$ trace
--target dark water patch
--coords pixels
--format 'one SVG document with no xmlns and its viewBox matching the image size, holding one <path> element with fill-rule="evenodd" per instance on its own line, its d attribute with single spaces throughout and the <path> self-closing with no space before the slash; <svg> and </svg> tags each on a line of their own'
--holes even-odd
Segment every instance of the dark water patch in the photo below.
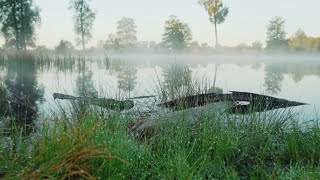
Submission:
<svg viewBox="0 0 320 180">
<path fill-rule="evenodd" d="M 34 121 L 37 117 L 38 113 L 38 105 L 42 103 L 43 99 L 44 87 L 40 86 L 37 79 L 37 67 L 36 62 L 32 55 L 28 54 L 16 54 L 15 56 L 11 56 L 6 65 L 7 71 L 4 80 L 3 86 L 6 89 L 2 91 L 7 94 L 1 96 L 4 98 L 3 103 L 6 103 L 4 110 L 2 107 L 2 112 L 1 114 L 3 118 L 11 117 L 12 121 L 10 122 L 10 126 L 15 126 L 20 128 L 24 128 L 25 132 L 30 132 L 34 125 Z"/>
</svg>

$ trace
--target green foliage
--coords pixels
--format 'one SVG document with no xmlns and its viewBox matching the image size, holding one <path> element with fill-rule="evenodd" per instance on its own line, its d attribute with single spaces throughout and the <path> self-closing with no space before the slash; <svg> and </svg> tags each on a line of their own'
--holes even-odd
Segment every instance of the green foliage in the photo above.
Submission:
<svg viewBox="0 0 320 180">
<path fill-rule="evenodd" d="M 252 49 L 258 51 L 262 50 L 263 45 L 260 41 L 256 41 L 252 43 Z"/>
<path fill-rule="evenodd" d="M 247 50 L 251 48 L 252 47 L 248 46 L 249 45 L 245 43 L 241 43 L 237 45 L 236 44 L 235 49 L 238 51 L 243 51 Z"/>
<path fill-rule="evenodd" d="M 85 46 L 89 41 L 92 37 L 91 32 L 93 27 L 93 23 L 94 21 L 96 16 L 89 6 L 87 0 L 71 0 L 70 3 L 70 9 L 74 9 L 74 30 L 75 32 L 78 36 L 76 40 L 77 40 L 78 45 L 82 45 L 83 50 L 85 50 Z"/>
<path fill-rule="evenodd" d="M 38 52 L 42 53 L 51 51 L 44 45 L 38 45 L 40 46 L 36 46 L 35 51 Z"/>
<path fill-rule="evenodd" d="M 113 50 L 117 51 L 122 49 L 123 48 L 120 43 L 120 39 L 114 34 L 110 34 L 109 33 L 108 38 L 105 43 L 104 46 L 107 50 Z"/>
<path fill-rule="evenodd" d="M 127 49 L 134 48 L 137 44 L 137 33 L 136 29 L 137 27 L 134 21 L 134 19 L 125 17 L 122 18 L 122 19 L 117 22 L 117 30 L 116 34 L 109 34 L 104 46 L 107 50 L 116 51 L 120 51 L 123 49 Z"/>
<path fill-rule="evenodd" d="M 258 52 L 263 50 L 263 44 L 259 41 L 255 41 L 250 44 L 252 45 L 249 45 L 245 43 L 241 43 L 231 48 L 232 50 L 236 50 L 238 52 Z"/>
<path fill-rule="evenodd" d="M 123 48 L 131 48 L 136 44 L 137 40 L 137 35 L 136 37 L 137 32 L 136 29 L 137 27 L 134 21 L 134 19 L 125 17 L 122 18 L 122 19 L 117 22 L 117 28 L 116 37 L 109 37 L 109 39 L 113 41 L 116 46 L 119 45 Z"/>
<path fill-rule="evenodd" d="M 267 38 L 266 45 L 267 43 L 267 48 L 273 50 L 280 50 L 286 48 L 286 43 L 287 45 L 286 39 L 285 24 L 285 20 L 282 18 L 277 16 L 275 17 L 274 17 L 270 20 L 268 25 L 267 26 Z"/>
<path fill-rule="evenodd" d="M 188 24 L 181 22 L 177 17 L 172 15 L 169 18 L 165 23 L 164 30 L 164 32 L 162 40 L 162 44 L 167 48 L 171 50 L 182 50 L 188 47 L 189 47 L 190 43 L 192 39 L 192 35 L 191 30 Z"/>
<path fill-rule="evenodd" d="M 211 22 L 215 25 L 216 46 L 217 48 L 219 45 L 218 39 L 217 24 L 222 24 L 225 20 L 227 16 L 229 13 L 229 8 L 225 6 L 221 0 L 199 0 L 198 3 L 202 6 L 203 6 L 207 13 L 208 13 L 210 21 Z"/>
<path fill-rule="evenodd" d="M 62 39 L 59 43 L 59 44 L 55 49 L 56 52 L 59 53 L 64 54 L 68 52 L 70 52 L 74 50 L 74 47 L 71 42 L 63 40 Z"/>
<path fill-rule="evenodd" d="M 99 40 L 97 43 L 97 44 L 96 48 L 100 50 L 104 48 L 105 42 L 103 40 Z"/>
<path fill-rule="evenodd" d="M 67 123 L 65 119 L 54 119 L 53 122 L 52 126 L 44 125 L 39 133 L 34 135 L 34 140 L 29 142 L 18 135 L 15 137 L 17 144 L 9 143 L 9 147 L 3 146 L 3 142 L 1 139 L 0 150 L 0 178 L 19 179 L 90 179 L 99 178 L 104 179 L 107 177 L 114 179 L 124 178 L 127 175 L 123 172 L 129 172 L 132 167 L 131 160 L 138 160 L 137 154 L 143 154 L 142 149 L 136 143 L 128 145 L 129 139 L 123 131 L 116 131 L 115 128 L 124 129 L 122 123 L 114 125 L 114 121 L 120 122 L 116 116 L 109 119 L 110 121 L 107 122 L 95 116 L 90 116 L 83 120 L 71 125 Z M 29 149 L 30 143 L 32 143 L 32 149 Z"/>
<path fill-rule="evenodd" d="M 29 47 L 34 47 L 35 35 L 35 30 L 36 26 L 40 21 L 39 9 L 33 5 L 33 0 L 0 0 L 0 23 L 2 24 L 1 31 L 6 41 L 5 43 L 5 47 L 10 48 L 14 48 L 17 50 L 25 50 Z"/>
<path fill-rule="evenodd" d="M 289 46 L 299 51 L 304 50 L 307 48 L 305 47 L 304 46 L 306 42 L 305 42 L 307 38 L 306 34 L 305 33 L 305 32 L 300 29 L 290 38 L 289 42 Z"/>
<path fill-rule="evenodd" d="M 197 41 L 192 41 L 190 44 L 190 48 L 192 52 L 196 52 L 200 51 L 201 47 Z"/>
<path fill-rule="evenodd" d="M 288 46 L 289 50 L 300 51 L 314 51 L 312 52 L 320 51 L 320 38 L 308 37 L 302 29 L 298 29 L 298 31 L 289 39 Z"/>
<path fill-rule="evenodd" d="M 220 1 L 218 1 L 217 5 L 215 6 L 217 6 L 214 11 L 213 15 L 210 16 L 210 21 L 214 24 L 223 24 L 221 23 L 225 22 L 226 16 L 227 16 L 229 12 L 229 8 L 224 6 L 222 2 Z"/>
</svg>

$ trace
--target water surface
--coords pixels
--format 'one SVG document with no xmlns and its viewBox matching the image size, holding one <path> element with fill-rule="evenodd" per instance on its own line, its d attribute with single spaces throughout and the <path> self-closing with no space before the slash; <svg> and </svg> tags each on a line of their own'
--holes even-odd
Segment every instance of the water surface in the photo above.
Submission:
<svg viewBox="0 0 320 180">
<path fill-rule="evenodd" d="M 313 56 L 268 56 L 264 55 L 244 56 L 228 56 L 224 55 L 214 56 L 159 55 L 112 55 L 106 56 L 80 58 L 76 57 L 72 58 L 68 57 L 51 60 L 36 61 L 32 63 L 11 58 L 9 62 L 1 63 L 0 79 L 8 90 L 14 94 L 23 94 L 28 95 L 31 106 L 37 106 L 43 116 L 51 116 L 57 108 L 57 104 L 66 103 L 52 98 L 53 93 L 61 93 L 78 96 L 89 96 L 123 99 L 136 96 L 155 95 L 160 97 L 165 93 L 168 100 L 185 94 L 209 92 L 213 86 L 221 88 L 226 93 L 231 90 L 258 93 L 307 103 L 311 105 L 292 108 L 295 111 L 304 113 L 300 118 L 311 120 L 317 117 L 317 111 L 320 106 L 320 58 Z M 34 114 L 30 114 L 30 118 L 34 118 Z M 18 104 L 16 108 L 21 108 Z M 15 96 L 20 98 L 23 96 Z"/>
</svg>

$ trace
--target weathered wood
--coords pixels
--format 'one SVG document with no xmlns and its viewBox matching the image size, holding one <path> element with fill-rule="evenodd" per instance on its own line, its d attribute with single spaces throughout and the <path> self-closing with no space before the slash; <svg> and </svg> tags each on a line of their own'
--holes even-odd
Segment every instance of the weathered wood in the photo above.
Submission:
<svg viewBox="0 0 320 180">
<path fill-rule="evenodd" d="M 157 129 L 161 128 L 166 122 L 174 122 L 182 115 L 188 113 L 189 115 L 185 117 L 186 123 L 193 123 L 200 117 L 202 112 L 206 112 L 210 109 L 212 109 L 211 104 L 215 105 L 219 102 L 232 102 L 232 106 L 227 105 L 227 112 L 232 113 L 237 113 L 242 114 L 254 112 L 261 112 L 281 108 L 285 108 L 295 106 L 305 105 L 307 104 L 269 96 L 246 92 L 231 91 L 231 94 L 218 94 L 212 93 L 189 96 L 158 104 L 158 106 L 171 109 L 179 112 L 172 112 L 163 114 L 157 117 L 150 118 L 131 124 L 128 128 L 128 133 L 139 139 L 147 138 L 153 135 Z M 55 93 L 53 95 L 54 99 L 63 99 L 84 101 L 109 109 L 118 110 L 131 109 L 134 105 L 132 100 L 119 101 L 112 99 L 98 98 L 78 97 Z M 203 107 L 200 106 L 204 106 L 209 109 L 202 111 Z M 249 104 L 241 104 L 241 102 L 246 102 Z M 144 96 L 141 98 L 147 98 L 150 96 Z M 161 118 L 161 121 L 156 120 Z"/>
<path fill-rule="evenodd" d="M 134 103 L 132 100 L 128 100 L 120 101 L 113 99 L 104 98 L 86 97 L 77 97 L 69 95 L 57 93 L 54 93 L 53 95 L 54 99 L 69 100 L 75 100 L 84 102 L 111 110 L 115 110 L 119 111 L 128 110 L 134 107 Z"/>
<path fill-rule="evenodd" d="M 157 124 L 152 120 L 148 120 L 150 121 L 139 121 L 135 123 L 130 124 L 128 127 L 127 132 L 134 137 L 138 139 L 143 139 L 147 138 L 147 139 L 152 137 L 155 133 L 156 127 Z"/>
<path fill-rule="evenodd" d="M 169 125 L 175 126 L 180 124 L 178 123 L 184 123 L 192 125 L 196 125 L 203 120 L 203 117 L 210 117 L 214 118 L 218 113 L 222 116 L 219 118 L 227 118 L 228 114 L 224 113 L 225 108 L 228 107 L 228 103 L 221 102 L 223 103 L 219 103 L 209 104 L 202 107 L 197 107 L 189 109 L 178 111 L 171 111 L 167 110 L 163 112 L 162 111 L 156 112 L 151 115 L 147 114 L 147 115 L 143 114 L 134 118 L 135 122 L 129 124 L 127 128 L 127 132 L 134 137 L 138 139 L 147 139 L 151 138 L 159 132 L 161 132 L 163 128 Z"/>
<path fill-rule="evenodd" d="M 232 106 L 227 110 L 231 113 L 236 113 L 243 114 L 253 112 L 261 112 L 280 108 L 284 108 L 303 105 L 306 105 L 306 103 L 297 102 L 279 98 L 254 93 L 246 92 L 231 91 L 231 94 L 219 94 L 213 93 L 193 95 L 158 104 L 158 106 L 168 108 L 176 111 L 186 109 L 203 106 L 210 103 L 223 102 L 232 102 L 235 104 Z M 119 110 L 121 111 L 130 109 L 134 107 L 134 102 L 131 100 L 118 101 L 118 100 L 102 98 L 82 97 L 77 97 L 69 95 L 64 94 L 54 93 L 53 95 L 54 99 L 62 99 L 84 101 L 94 105 L 113 110 Z M 143 98 L 155 97 L 153 96 L 143 96 Z M 246 102 L 249 104 L 242 104 L 238 102 Z"/>
<path fill-rule="evenodd" d="M 285 108 L 295 106 L 306 105 L 306 103 L 297 102 L 293 101 L 289 101 L 285 99 L 276 98 L 271 96 L 262 95 L 254 93 L 245 92 L 231 91 L 231 94 L 218 94 L 212 93 L 189 96 L 163 103 L 158 105 L 164 107 L 174 110 L 179 110 L 191 108 L 196 107 L 203 106 L 210 103 L 223 102 L 234 102 L 235 105 L 230 107 L 229 110 L 230 113 L 239 113 L 241 114 L 253 112 L 259 112 L 271 110 L 281 108 Z M 250 103 L 243 105 L 238 102 L 245 102 Z"/>
<path fill-rule="evenodd" d="M 151 118 L 132 124 L 128 127 L 128 132 L 132 135 L 138 139 L 142 139 L 151 137 L 156 134 L 156 131 L 164 127 L 165 121 L 173 123 L 180 117 L 178 116 L 185 115 L 187 111 L 189 114 L 188 116 L 184 116 L 184 122 L 193 124 L 198 121 L 201 114 L 211 111 L 217 111 L 221 110 L 223 114 L 228 113 L 238 114 L 242 114 L 266 111 L 281 108 L 285 108 L 289 107 L 302 105 L 306 105 L 306 103 L 297 102 L 258 94 L 253 93 L 232 91 L 232 94 L 216 94 L 212 93 L 208 94 L 203 94 L 191 96 L 170 101 L 165 103 L 159 104 L 159 106 L 171 109 L 174 111 L 162 116 L 155 118 Z M 217 107 L 217 104 L 225 104 L 225 106 Z M 246 102 L 249 104 L 242 104 L 239 102 Z M 222 110 L 226 108 L 226 111 Z M 213 109 L 216 107 L 217 109 Z"/>
<path fill-rule="evenodd" d="M 230 112 L 233 113 L 239 113 L 241 114 L 253 112 L 260 112 L 272 110 L 281 108 L 285 108 L 303 105 L 307 105 L 308 104 L 294 101 L 290 101 L 285 99 L 277 98 L 270 96 L 262 95 L 253 93 L 243 92 L 231 91 L 234 96 L 244 97 L 244 96 L 249 98 L 248 102 L 250 103 L 247 105 L 242 105 L 238 104 L 229 108 Z"/>
</svg>

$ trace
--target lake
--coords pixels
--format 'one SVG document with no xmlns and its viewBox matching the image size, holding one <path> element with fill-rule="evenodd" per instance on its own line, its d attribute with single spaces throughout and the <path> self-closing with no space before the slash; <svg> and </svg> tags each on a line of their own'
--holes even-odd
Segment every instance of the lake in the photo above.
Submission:
<svg viewBox="0 0 320 180">
<path fill-rule="evenodd" d="M 62 104 L 68 104 L 68 102 L 53 99 L 53 93 L 60 93 L 78 96 L 88 95 L 119 99 L 124 99 L 132 97 L 154 95 L 158 97 L 165 95 L 168 100 L 187 94 L 209 92 L 213 86 L 221 88 L 225 94 L 229 91 L 241 91 L 265 94 L 290 100 L 308 103 L 309 105 L 292 108 L 294 112 L 302 112 L 300 119 L 307 121 L 317 118 L 320 105 L 320 56 L 288 55 L 221 55 L 207 56 L 185 55 L 130 55 L 111 55 L 79 57 L 54 57 L 44 56 L 30 63 L 28 59 L 16 58 L 1 61 L 0 79 L 7 89 L 13 94 L 23 94 L 29 97 L 31 106 L 38 106 L 42 115 L 50 117 L 56 111 L 58 106 Z"/>
</svg>

